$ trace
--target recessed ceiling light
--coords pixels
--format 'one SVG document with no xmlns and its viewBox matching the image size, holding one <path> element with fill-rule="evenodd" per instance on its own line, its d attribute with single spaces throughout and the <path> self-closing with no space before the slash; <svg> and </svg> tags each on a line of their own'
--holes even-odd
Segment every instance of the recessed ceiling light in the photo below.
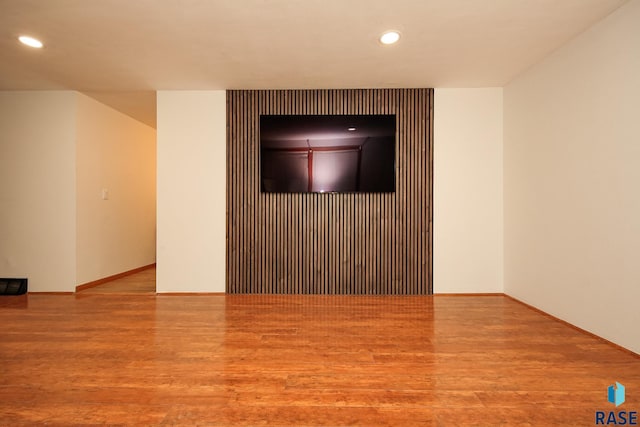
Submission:
<svg viewBox="0 0 640 427">
<path fill-rule="evenodd" d="M 392 30 L 393 31 L 388 31 L 382 34 L 380 38 L 380 42 L 384 44 L 392 44 L 396 43 L 399 39 L 400 37 L 400 33 Z"/>
<path fill-rule="evenodd" d="M 356 127 L 352 126 L 351 126 L 346 130 L 351 131 L 355 131 L 357 130 Z"/>
<path fill-rule="evenodd" d="M 19 39 L 20 42 L 28 46 L 35 48 L 42 48 L 44 44 L 40 41 L 34 38 L 27 36 L 20 36 Z"/>
</svg>

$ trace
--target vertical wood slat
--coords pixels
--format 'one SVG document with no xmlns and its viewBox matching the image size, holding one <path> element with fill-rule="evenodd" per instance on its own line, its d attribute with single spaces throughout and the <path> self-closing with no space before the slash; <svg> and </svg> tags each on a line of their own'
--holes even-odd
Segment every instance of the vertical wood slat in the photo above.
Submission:
<svg viewBox="0 0 640 427">
<path fill-rule="evenodd" d="M 352 90 L 235 90 L 227 91 L 227 278 L 226 289 L 228 293 L 347 294 L 432 294 L 433 154 L 433 89 L 358 89 Z M 259 118 L 260 114 L 395 114 L 397 123 L 396 154 L 396 192 L 360 194 L 269 194 L 260 192 Z"/>
</svg>

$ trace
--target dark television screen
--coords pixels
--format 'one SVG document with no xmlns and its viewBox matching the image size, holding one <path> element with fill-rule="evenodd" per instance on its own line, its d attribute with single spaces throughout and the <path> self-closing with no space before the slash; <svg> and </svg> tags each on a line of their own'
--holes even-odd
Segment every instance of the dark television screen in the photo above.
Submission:
<svg viewBox="0 0 640 427">
<path fill-rule="evenodd" d="M 395 115 L 261 115 L 260 120 L 261 191 L 270 193 L 335 192 L 395 192 L 395 148 L 396 120 Z"/>
</svg>

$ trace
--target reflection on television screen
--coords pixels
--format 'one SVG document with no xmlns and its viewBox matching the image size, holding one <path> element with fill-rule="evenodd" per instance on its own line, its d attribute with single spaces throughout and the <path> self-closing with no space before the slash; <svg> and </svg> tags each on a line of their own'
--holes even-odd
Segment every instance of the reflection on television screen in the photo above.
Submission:
<svg viewBox="0 0 640 427">
<path fill-rule="evenodd" d="M 260 140 L 261 188 L 263 192 L 289 193 L 294 192 L 395 192 L 395 145 L 396 123 L 395 115 L 262 115 L 260 119 Z"/>
</svg>

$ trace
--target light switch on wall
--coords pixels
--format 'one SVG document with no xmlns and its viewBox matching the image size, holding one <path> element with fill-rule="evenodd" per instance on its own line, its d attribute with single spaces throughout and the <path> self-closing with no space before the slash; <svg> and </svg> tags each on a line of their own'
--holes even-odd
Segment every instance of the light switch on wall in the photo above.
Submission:
<svg viewBox="0 0 640 427">
<path fill-rule="evenodd" d="M 109 193 L 108 189 L 104 188 L 101 193 L 102 200 L 108 200 L 109 198 Z"/>
</svg>

